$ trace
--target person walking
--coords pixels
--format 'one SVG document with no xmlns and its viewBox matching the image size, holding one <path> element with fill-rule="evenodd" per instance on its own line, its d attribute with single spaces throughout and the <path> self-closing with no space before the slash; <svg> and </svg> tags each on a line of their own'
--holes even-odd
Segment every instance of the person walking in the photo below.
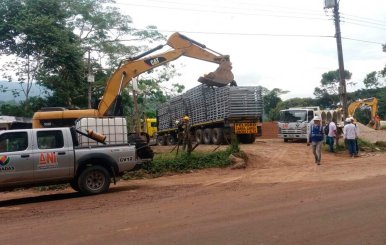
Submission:
<svg viewBox="0 0 386 245">
<path fill-rule="evenodd" d="M 328 127 L 327 142 L 327 143 L 329 146 L 329 152 L 334 152 L 334 140 L 337 136 L 337 130 L 336 123 L 333 121 L 332 121 L 325 127 Z"/>
<path fill-rule="evenodd" d="M 323 128 L 321 124 L 321 121 L 319 116 L 314 116 L 313 121 L 310 126 L 309 134 L 308 135 L 307 146 L 309 146 L 311 141 L 312 149 L 312 151 L 315 158 L 315 163 L 320 166 L 321 158 L 321 150 L 324 136 L 323 135 Z"/>
<path fill-rule="evenodd" d="M 349 151 L 350 156 L 353 157 L 357 155 L 356 147 L 356 143 L 355 143 L 357 136 L 357 132 L 356 127 L 352 122 L 350 118 L 347 118 L 346 121 L 347 124 L 344 126 L 343 131 L 344 137 L 347 142 L 347 146 Z"/>
<path fill-rule="evenodd" d="M 358 142 L 359 132 L 359 128 L 354 118 L 352 117 L 350 117 L 351 123 L 354 124 L 356 132 L 355 145 L 356 152 L 355 156 L 358 156 L 359 154 L 359 147 Z"/>
</svg>

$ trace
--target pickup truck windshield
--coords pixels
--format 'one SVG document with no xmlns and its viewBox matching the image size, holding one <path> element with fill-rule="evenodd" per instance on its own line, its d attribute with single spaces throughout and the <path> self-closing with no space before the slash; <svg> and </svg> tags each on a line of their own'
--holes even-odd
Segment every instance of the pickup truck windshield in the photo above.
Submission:
<svg viewBox="0 0 386 245">
<path fill-rule="evenodd" d="M 301 122 L 308 121 L 307 118 L 307 110 L 286 110 L 280 112 L 280 117 L 279 121 L 282 122 L 286 123 L 295 122 Z"/>
</svg>

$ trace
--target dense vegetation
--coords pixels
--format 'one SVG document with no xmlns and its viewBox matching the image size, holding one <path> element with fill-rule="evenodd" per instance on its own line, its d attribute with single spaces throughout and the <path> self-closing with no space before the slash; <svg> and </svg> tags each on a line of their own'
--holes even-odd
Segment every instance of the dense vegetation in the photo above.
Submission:
<svg viewBox="0 0 386 245">
<path fill-rule="evenodd" d="M 87 74 L 91 71 L 95 76 L 95 82 L 92 87 L 92 94 L 95 101 L 102 95 L 107 79 L 124 57 L 132 57 L 156 45 L 155 42 L 165 41 L 165 37 L 159 33 L 155 26 L 149 26 L 145 29 L 136 29 L 130 16 L 121 14 L 118 9 L 114 7 L 113 0 L 65 0 L 61 1 L 53 0 L 3 0 L 0 4 L 0 55 L 9 60 L 1 70 L 2 79 L 20 83 L 20 89 L 11 89 L 6 86 L 0 86 L 0 92 L 12 92 L 14 96 L 20 96 L 24 99 L 18 104 L 8 104 L 0 107 L 0 113 L 17 116 L 30 116 L 43 106 L 77 107 L 84 108 L 88 106 L 87 94 L 88 90 Z M 151 108 L 156 101 L 163 101 L 172 92 L 161 89 L 160 83 L 168 80 L 177 74 L 172 65 L 166 66 L 147 76 L 140 76 L 145 80 L 141 84 L 150 84 L 150 88 L 138 95 L 139 105 L 146 103 Z M 45 87 L 49 93 L 37 98 L 30 98 L 31 87 L 35 82 Z M 128 91 L 124 91 L 124 98 L 129 101 Z M 130 113 L 130 103 L 125 112 Z M 176 90 L 182 88 L 177 83 Z"/>
</svg>

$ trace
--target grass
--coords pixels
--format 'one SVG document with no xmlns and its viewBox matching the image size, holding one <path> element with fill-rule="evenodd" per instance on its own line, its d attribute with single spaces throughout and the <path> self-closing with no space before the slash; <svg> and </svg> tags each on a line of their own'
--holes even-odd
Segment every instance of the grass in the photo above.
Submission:
<svg viewBox="0 0 386 245">
<path fill-rule="evenodd" d="M 358 141 L 359 150 L 362 151 L 367 151 L 371 152 L 378 151 L 386 151 L 386 141 L 379 141 L 375 143 L 372 143 L 363 139 L 359 138 Z M 342 140 L 339 140 L 339 145 L 334 145 L 335 150 L 338 152 L 346 151 L 347 149 L 344 144 L 344 139 L 340 139 Z M 326 143 L 323 150 L 328 151 L 328 146 Z"/>
<path fill-rule="evenodd" d="M 156 155 L 152 162 L 141 169 L 137 171 L 127 172 L 121 177 L 125 180 L 144 178 L 151 178 L 158 177 L 164 175 L 168 173 L 184 173 L 189 172 L 196 169 L 215 168 L 223 168 L 230 165 L 229 155 L 234 154 L 239 157 L 246 159 L 246 154 L 240 151 L 238 145 L 230 145 L 226 150 L 215 152 L 207 153 L 199 152 L 194 152 L 189 155 L 185 153 L 180 154 L 176 156 L 174 153 L 168 153 L 164 154 Z"/>
</svg>

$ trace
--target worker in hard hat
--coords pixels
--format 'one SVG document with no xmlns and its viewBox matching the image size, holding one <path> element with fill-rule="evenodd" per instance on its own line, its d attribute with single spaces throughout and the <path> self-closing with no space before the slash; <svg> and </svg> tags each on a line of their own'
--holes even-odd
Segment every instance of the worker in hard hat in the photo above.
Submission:
<svg viewBox="0 0 386 245">
<path fill-rule="evenodd" d="M 182 119 L 184 131 L 183 136 L 183 150 L 187 150 L 187 151 L 189 155 L 192 149 L 191 137 L 190 126 L 190 119 L 188 115 L 185 115 Z"/>
<path fill-rule="evenodd" d="M 355 143 L 356 140 L 358 135 L 357 134 L 356 126 L 354 125 L 352 119 L 350 118 L 348 118 L 344 121 L 346 121 L 346 124 L 343 129 L 344 137 L 347 142 L 347 146 L 349 151 L 350 156 L 353 157 L 357 156 L 356 144 Z"/>
<path fill-rule="evenodd" d="M 323 127 L 321 123 L 321 120 L 319 116 L 315 116 L 312 121 L 309 130 L 308 136 L 307 145 L 310 145 L 310 141 L 312 146 L 312 151 L 315 158 L 315 163 L 320 166 L 321 158 L 321 150 L 324 138 Z"/>
</svg>

